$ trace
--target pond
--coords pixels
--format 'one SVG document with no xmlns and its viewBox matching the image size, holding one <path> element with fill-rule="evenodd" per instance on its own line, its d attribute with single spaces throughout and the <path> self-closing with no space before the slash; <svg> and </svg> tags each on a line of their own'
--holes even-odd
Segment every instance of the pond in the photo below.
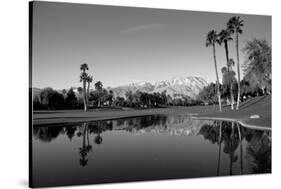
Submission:
<svg viewBox="0 0 281 189">
<path fill-rule="evenodd" d="M 233 122 L 217 121 L 195 120 L 189 116 L 183 115 L 153 115 L 130 118 L 80 123 L 34 126 L 32 143 L 33 147 L 32 155 L 33 187 L 43 186 L 88 184 L 118 182 L 184 178 L 236 175 L 248 174 L 271 173 L 271 131 L 249 129 Z"/>
</svg>

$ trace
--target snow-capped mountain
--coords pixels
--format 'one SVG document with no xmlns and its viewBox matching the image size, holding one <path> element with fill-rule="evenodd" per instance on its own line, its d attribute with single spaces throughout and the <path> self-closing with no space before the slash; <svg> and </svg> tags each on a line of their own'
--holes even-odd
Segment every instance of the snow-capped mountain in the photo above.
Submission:
<svg viewBox="0 0 281 189">
<path fill-rule="evenodd" d="M 195 98 L 203 88 L 204 87 L 208 85 L 207 81 L 201 77 L 174 77 L 169 80 L 160 81 L 153 84 L 152 84 L 148 82 L 143 82 L 133 83 L 126 85 L 113 88 L 110 88 L 114 93 L 117 96 L 125 97 L 126 92 L 129 91 L 135 92 L 138 90 L 142 92 L 152 93 L 155 92 L 160 92 L 160 93 L 166 90 L 166 94 L 171 96 L 172 98 L 183 95 L 188 96 L 192 98 Z"/>
</svg>

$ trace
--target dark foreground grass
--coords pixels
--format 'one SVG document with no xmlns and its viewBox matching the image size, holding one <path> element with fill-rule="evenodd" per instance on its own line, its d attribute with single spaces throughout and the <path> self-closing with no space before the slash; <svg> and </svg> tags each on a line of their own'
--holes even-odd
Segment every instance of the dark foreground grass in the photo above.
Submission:
<svg viewBox="0 0 281 189">
<path fill-rule="evenodd" d="M 171 114 L 184 115 L 191 115 L 195 117 L 203 119 L 213 118 L 218 118 L 232 120 L 237 120 L 246 124 L 264 127 L 271 127 L 271 96 L 265 96 L 263 97 L 257 97 L 247 101 L 248 102 L 241 103 L 241 107 L 239 111 L 233 111 L 228 107 L 223 107 L 223 112 L 219 112 L 217 106 L 203 106 L 181 107 L 156 108 L 154 109 L 136 109 L 108 108 L 103 108 L 90 110 L 86 112 L 82 110 L 69 110 L 47 111 L 34 111 L 33 116 L 33 125 L 41 125 L 59 123 L 81 122 L 86 121 L 90 121 L 112 119 L 131 117 L 139 116 L 160 114 L 165 115 Z M 262 117 L 259 119 L 250 119 L 249 116 L 257 114 Z"/>
</svg>

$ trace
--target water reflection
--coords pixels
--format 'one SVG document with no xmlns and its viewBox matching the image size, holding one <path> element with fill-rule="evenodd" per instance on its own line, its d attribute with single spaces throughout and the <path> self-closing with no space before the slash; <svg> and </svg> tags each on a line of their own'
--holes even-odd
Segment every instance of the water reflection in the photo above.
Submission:
<svg viewBox="0 0 281 189">
<path fill-rule="evenodd" d="M 215 122 L 211 125 L 206 124 L 201 128 L 200 132 L 204 137 L 204 139 L 209 141 L 213 144 L 217 144 L 219 146 L 218 151 L 217 175 L 220 176 L 221 153 L 221 149 L 223 144 L 223 152 L 229 156 L 229 175 L 233 175 L 233 164 L 238 161 L 238 153 L 240 157 L 240 174 L 244 174 L 244 166 L 243 161 L 244 157 L 243 140 L 247 141 L 246 154 L 246 159 L 250 162 L 251 172 L 254 173 L 271 173 L 271 132 L 267 131 L 248 129 L 234 122 L 214 121 Z M 239 152 L 237 151 L 239 147 Z"/>
<path fill-rule="evenodd" d="M 123 181 L 154 179 L 229 175 L 261 173 L 271 173 L 271 132 L 267 131 L 248 129 L 234 122 L 193 120 L 189 116 L 181 115 L 153 115 L 131 118 L 66 124 L 62 125 L 47 125 L 33 128 L 34 142 L 36 147 L 34 167 L 38 168 L 37 181 L 35 181 L 38 186 L 49 186 L 46 180 L 45 175 L 49 175 L 52 165 L 56 168 L 60 165 L 62 170 L 66 169 L 70 169 L 68 174 L 55 175 L 61 179 L 56 179 L 58 185 L 68 185 L 67 177 L 75 173 L 77 175 L 75 183 L 80 184 L 85 182 L 85 178 L 90 183 L 114 182 Z M 51 159 L 53 154 L 59 154 L 56 158 L 57 162 L 45 162 L 44 158 Z M 76 164 L 82 168 L 90 176 L 86 176 L 82 171 L 75 166 L 72 158 L 76 158 Z M 95 175 L 97 172 L 104 173 L 104 175 Z M 134 172 L 125 172 L 131 168 Z M 205 164 L 203 167 L 197 165 Z"/>
</svg>

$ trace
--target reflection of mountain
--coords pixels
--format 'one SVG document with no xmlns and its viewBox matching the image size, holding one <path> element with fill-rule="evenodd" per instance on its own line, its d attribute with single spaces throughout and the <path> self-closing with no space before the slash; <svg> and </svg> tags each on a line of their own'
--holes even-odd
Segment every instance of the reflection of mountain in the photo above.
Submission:
<svg viewBox="0 0 281 189">
<path fill-rule="evenodd" d="M 88 124 L 89 134 L 100 134 L 103 132 L 110 130 L 121 130 L 129 132 L 136 134 L 149 133 L 149 132 L 167 134 L 178 136 L 183 135 L 193 136 L 198 134 L 202 125 L 206 124 L 211 122 L 200 120 L 193 120 L 188 116 L 180 115 L 176 116 L 154 115 L 146 116 L 113 120 L 99 121 L 89 122 Z M 76 131 L 79 138 L 83 133 L 82 126 L 64 125 L 66 126 L 64 126 L 34 127 L 34 133 L 35 137 L 45 142 L 45 141 L 49 142 L 54 139 L 60 134 L 64 134 L 65 133 L 70 140 L 74 137 Z"/>
<path fill-rule="evenodd" d="M 175 77 L 169 80 L 160 81 L 153 84 L 146 82 L 134 83 L 127 85 L 117 87 L 113 88 L 110 88 L 114 93 L 117 96 L 125 97 L 125 93 L 128 91 L 136 92 L 138 90 L 142 92 L 153 93 L 153 92 L 157 92 L 162 93 L 160 92 L 166 91 L 166 94 L 171 96 L 173 99 L 175 94 L 176 95 L 181 96 L 181 95 L 188 96 L 192 98 L 195 98 L 203 88 L 204 87 L 208 85 L 207 81 L 204 79 L 200 77 Z"/>
</svg>

